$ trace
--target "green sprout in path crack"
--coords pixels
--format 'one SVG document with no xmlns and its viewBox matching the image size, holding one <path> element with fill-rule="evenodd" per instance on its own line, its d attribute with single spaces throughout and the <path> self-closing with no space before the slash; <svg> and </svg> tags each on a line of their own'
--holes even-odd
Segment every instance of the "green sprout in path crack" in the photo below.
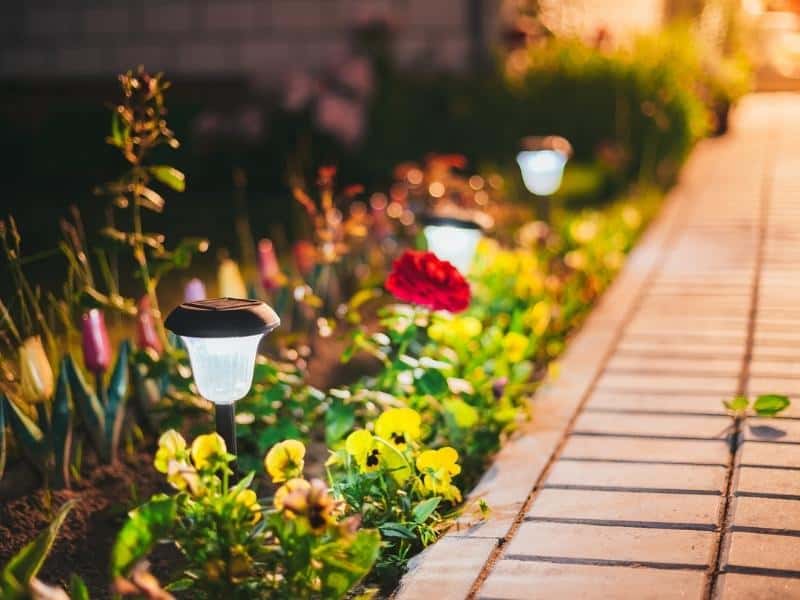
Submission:
<svg viewBox="0 0 800 600">
<path fill-rule="evenodd" d="M 742 418 L 753 415 L 759 417 L 774 417 L 790 406 L 790 400 L 788 396 L 776 394 L 766 394 L 757 396 L 754 401 L 743 395 L 736 396 L 730 400 L 724 400 L 723 404 L 730 414 L 736 418 Z"/>
</svg>

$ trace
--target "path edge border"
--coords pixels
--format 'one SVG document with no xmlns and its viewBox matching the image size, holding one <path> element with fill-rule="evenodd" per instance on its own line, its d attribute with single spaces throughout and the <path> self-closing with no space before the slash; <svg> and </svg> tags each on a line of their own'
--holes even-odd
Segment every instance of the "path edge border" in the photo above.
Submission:
<svg viewBox="0 0 800 600">
<path fill-rule="evenodd" d="M 568 342 L 567 349 L 559 361 L 561 377 L 541 386 L 529 401 L 533 416 L 503 446 L 465 501 L 465 515 L 441 538 L 410 561 L 409 568 L 392 596 L 393 600 L 415 600 L 426 597 L 435 597 L 439 600 L 458 600 L 469 597 L 477 588 L 502 547 L 516 529 L 532 496 L 537 492 L 543 478 L 557 454 L 595 383 L 616 346 L 625 324 L 631 317 L 650 279 L 665 256 L 668 243 L 691 203 L 681 191 L 684 186 L 676 185 L 667 195 L 659 211 L 629 255 L 621 271 L 600 298 L 577 333 Z M 470 514 L 470 508 L 480 499 L 486 500 L 491 510 L 487 519 L 480 520 Z M 687 163 L 682 180 L 691 172 L 691 165 Z M 693 155 L 705 144 L 701 142 Z"/>
</svg>

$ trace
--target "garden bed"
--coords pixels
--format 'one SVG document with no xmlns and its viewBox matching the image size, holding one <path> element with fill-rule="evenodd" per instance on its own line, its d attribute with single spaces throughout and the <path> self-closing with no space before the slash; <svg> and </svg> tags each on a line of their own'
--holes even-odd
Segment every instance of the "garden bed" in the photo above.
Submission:
<svg viewBox="0 0 800 600">
<path fill-rule="evenodd" d="M 572 339 L 625 262 L 625 256 L 660 205 L 661 189 L 643 184 L 662 166 L 667 182 L 702 128 L 703 101 L 687 89 L 637 118 L 659 143 L 648 149 L 632 144 L 636 157 L 622 165 L 623 152 L 603 152 L 603 163 L 566 171 L 564 197 L 523 203 L 519 175 L 499 169 L 472 174 L 461 155 L 431 155 L 423 162 L 398 164 L 388 190 L 364 197 L 361 186 L 340 186 L 333 167 L 318 168 L 314 186 L 293 181 L 292 192 L 309 237 L 292 245 L 253 240 L 245 217 L 235 223 L 241 238 L 240 262 L 221 253 L 214 296 L 265 300 L 274 307 L 283 325 L 262 340 L 250 390 L 236 401 L 237 457 L 213 428 L 213 404 L 190 360 L 192 345 L 167 331 L 160 301 L 181 295 L 158 287 L 167 274 L 190 269 L 192 257 L 209 249 L 208 239 L 188 238 L 168 247 L 164 236 L 145 229 L 164 208 L 163 193 L 184 191 L 184 174 L 152 157 L 179 144 L 165 121 L 164 80 L 139 70 L 122 76 L 123 101 L 114 109 L 109 143 L 127 163 L 119 178 L 98 188 L 108 199 L 109 219 L 97 238 L 86 236 L 77 210 L 61 223 L 67 275 L 63 291 L 44 296 L 26 277 L 27 264 L 13 220 L 2 225 L 2 240 L 20 301 L 2 309 L 4 354 L 0 409 L 3 460 L 9 448 L 0 525 L 0 558 L 9 561 L 0 589 L 24 597 L 43 580 L 69 588 L 74 599 L 109 594 L 194 597 L 343 597 L 356 589 L 390 595 L 411 558 L 451 530 L 434 555 L 459 536 L 496 542 L 513 526 L 522 505 L 580 399 L 576 390 L 594 375 L 569 358 L 586 350 L 586 342 Z M 627 79 L 642 66 L 625 53 L 606 53 L 598 63 L 593 49 L 571 43 L 554 47 L 510 84 L 508 99 L 537 89 L 568 52 L 581 58 L 577 79 L 584 71 Z M 427 231 L 434 224 L 452 228 L 449 240 L 468 232 L 470 254 L 446 259 L 416 247 L 436 246 Z M 517 478 L 499 464 L 483 473 L 498 450 L 502 456 L 530 454 L 531 478 Z M 617 317 L 634 299 L 618 285 L 600 311 Z M 197 309 L 208 294 L 200 278 L 188 280 L 183 297 Z M 566 160 L 572 149 L 551 135 L 533 142 Z M 674 82 L 670 53 L 656 52 L 644 62 L 671 66 L 658 86 Z M 119 275 L 127 269 L 136 274 L 137 296 L 126 297 Z M 679 139 L 670 141 L 658 121 L 668 117 L 681 124 Z M 245 344 L 241 340 L 218 346 L 227 359 Z M 536 395 L 549 409 L 528 401 L 545 381 L 550 386 Z M 626 277 L 642 277 L 640 257 Z M 649 90 L 628 90 L 633 105 Z M 559 378 L 560 360 L 566 348 L 566 372 Z M 530 432 L 547 431 L 545 445 Z M 28 495 L 30 482 L 43 488 Z M 462 498 L 480 480 L 476 493 Z M 450 253 L 450 242 L 436 251 Z"/>
</svg>

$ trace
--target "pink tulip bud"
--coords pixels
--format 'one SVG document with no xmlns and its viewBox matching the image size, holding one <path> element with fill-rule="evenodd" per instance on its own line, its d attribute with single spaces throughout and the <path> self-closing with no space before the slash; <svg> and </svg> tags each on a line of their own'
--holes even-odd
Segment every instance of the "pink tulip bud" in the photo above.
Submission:
<svg viewBox="0 0 800 600">
<path fill-rule="evenodd" d="M 299 240 L 293 245 L 292 249 L 295 266 L 303 277 L 308 277 L 313 270 L 316 263 L 316 250 L 313 244 L 306 240 Z"/>
<path fill-rule="evenodd" d="M 258 258 L 259 272 L 262 285 L 266 291 L 270 291 L 280 286 L 284 278 L 279 265 L 275 252 L 273 243 L 267 239 L 261 239 L 258 244 Z"/>
<path fill-rule="evenodd" d="M 86 366 L 89 371 L 96 373 L 104 372 L 109 367 L 112 357 L 112 351 L 103 313 L 97 309 L 91 309 L 82 316 L 82 341 L 84 360 Z"/>
<path fill-rule="evenodd" d="M 206 289 L 202 281 L 198 278 L 192 278 L 187 284 L 184 291 L 184 302 L 192 302 L 205 299 L 207 298 Z"/>
<path fill-rule="evenodd" d="M 160 354 L 163 350 L 163 344 L 157 333 L 154 315 L 153 317 L 151 302 L 149 296 L 140 297 L 137 307 L 136 327 L 137 345 L 140 349 L 152 349 L 156 354 Z"/>
</svg>

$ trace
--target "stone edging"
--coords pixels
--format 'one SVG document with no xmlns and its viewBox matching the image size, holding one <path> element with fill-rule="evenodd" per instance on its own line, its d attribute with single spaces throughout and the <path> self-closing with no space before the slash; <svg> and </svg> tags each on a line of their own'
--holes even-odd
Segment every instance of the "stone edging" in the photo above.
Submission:
<svg viewBox="0 0 800 600">
<path fill-rule="evenodd" d="M 439 600 L 458 600 L 469 597 L 477 588 L 502 546 L 513 534 L 577 416 L 582 405 L 616 345 L 623 326 L 633 313 L 642 293 L 664 256 L 668 243 L 691 203 L 676 187 L 665 201 L 659 214 L 629 256 L 623 269 L 592 311 L 581 329 L 570 342 L 560 362 L 561 378 L 542 386 L 531 400 L 533 416 L 498 453 L 490 467 L 466 500 L 467 513 L 438 541 L 413 559 L 393 598 L 397 600 L 415 600 L 434 596 Z M 489 518 L 480 522 L 468 509 L 479 499 L 484 499 L 492 509 Z"/>
</svg>

